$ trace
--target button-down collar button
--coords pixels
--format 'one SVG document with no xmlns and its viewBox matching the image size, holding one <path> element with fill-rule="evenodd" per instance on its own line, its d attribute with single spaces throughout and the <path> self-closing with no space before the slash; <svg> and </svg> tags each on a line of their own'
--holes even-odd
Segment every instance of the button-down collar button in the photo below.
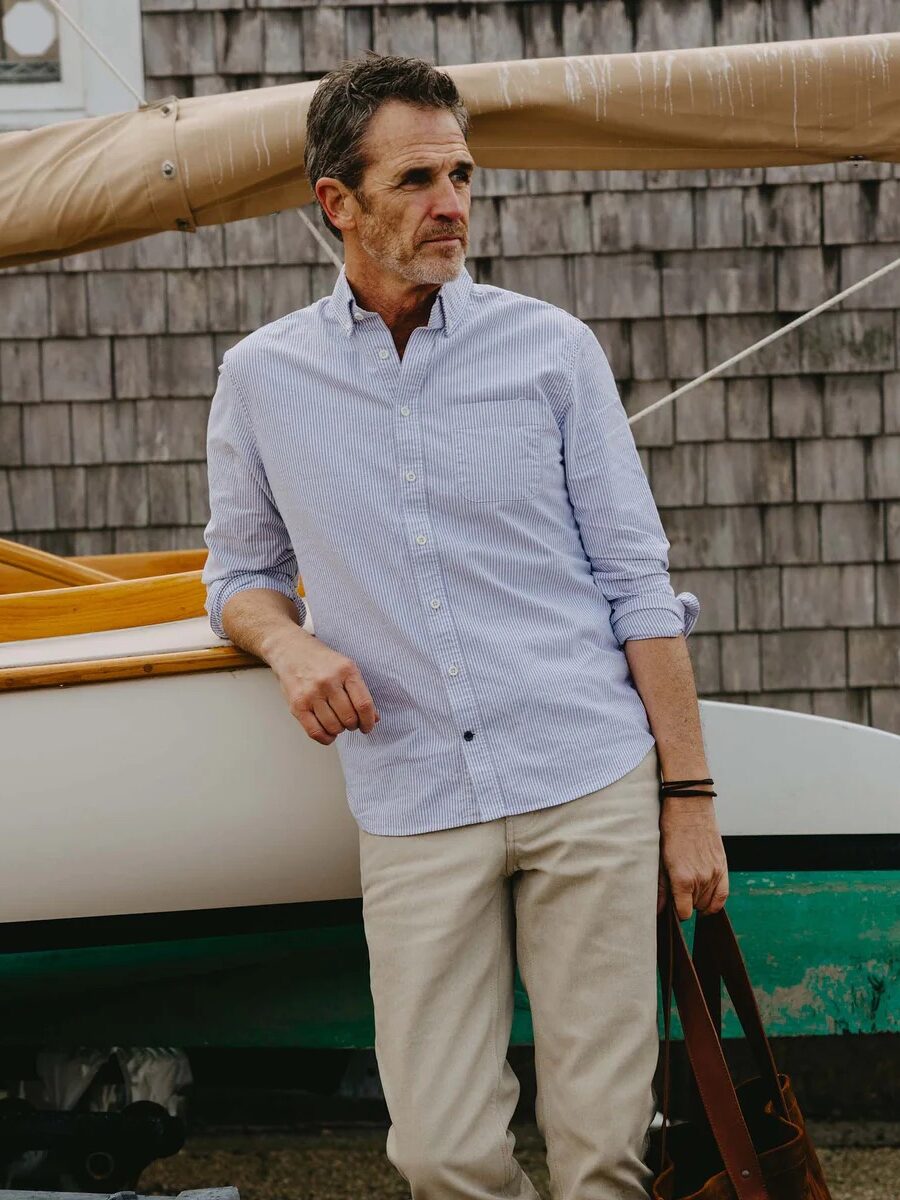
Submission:
<svg viewBox="0 0 900 1200">
<path fill-rule="evenodd" d="M 416 537 L 416 541 L 418 544 L 423 545 L 427 542 L 427 538 L 425 534 L 421 534 Z"/>
<path fill-rule="evenodd" d="M 400 408 L 400 413 L 405 416 L 409 415 L 411 410 L 408 406 L 405 405 Z"/>
<path fill-rule="evenodd" d="M 406 480 L 411 481 L 415 480 L 416 476 L 415 472 L 410 471 L 405 474 Z"/>
<path fill-rule="evenodd" d="M 432 608 L 437 610 L 440 606 L 441 602 L 439 598 L 433 598 L 430 602 Z"/>
<path fill-rule="evenodd" d="M 458 666 L 454 665 L 448 666 L 448 672 L 451 676 L 455 676 L 458 674 L 459 670 Z"/>
<path fill-rule="evenodd" d="M 389 350 L 385 348 L 378 349 L 378 356 L 382 359 L 387 359 L 389 356 Z"/>
<path fill-rule="evenodd" d="M 355 321 L 360 321 L 363 319 L 363 315 L 360 311 L 355 311 L 353 315 Z"/>
</svg>

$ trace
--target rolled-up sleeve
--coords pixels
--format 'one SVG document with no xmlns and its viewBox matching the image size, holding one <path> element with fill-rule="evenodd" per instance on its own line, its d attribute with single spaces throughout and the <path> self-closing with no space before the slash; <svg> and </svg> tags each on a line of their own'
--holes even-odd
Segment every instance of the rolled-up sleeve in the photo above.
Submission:
<svg viewBox="0 0 900 1200">
<path fill-rule="evenodd" d="M 207 443 L 210 519 L 203 533 L 209 553 L 201 576 L 207 591 L 205 606 L 213 632 L 220 638 L 228 640 L 222 624 L 222 610 L 227 600 L 238 591 L 260 587 L 281 592 L 295 603 L 301 625 L 306 619 L 306 605 L 298 593 L 298 565 L 291 542 L 271 492 L 244 402 L 229 369 L 226 356 L 221 367 L 209 417 Z"/>
<path fill-rule="evenodd" d="M 606 356 L 589 326 L 576 334 L 568 403 L 564 412 L 563 432 L 565 467 L 569 496 L 595 580 L 611 605 L 611 626 L 620 646 L 627 640 L 689 635 L 699 616 L 700 602 L 692 592 L 674 593 L 668 574 L 668 551 L 670 547 Z"/>
</svg>

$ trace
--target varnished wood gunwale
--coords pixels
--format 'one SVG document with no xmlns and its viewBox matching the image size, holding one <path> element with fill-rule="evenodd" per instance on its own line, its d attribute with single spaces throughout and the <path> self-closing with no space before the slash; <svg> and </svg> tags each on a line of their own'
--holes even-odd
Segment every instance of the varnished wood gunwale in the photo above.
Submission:
<svg viewBox="0 0 900 1200">
<path fill-rule="evenodd" d="M 107 571 L 117 578 L 128 579 L 158 576 L 202 569 L 208 556 L 208 550 L 204 547 L 191 549 L 131 552 L 76 556 L 69 560 L 103 571 Z"/>
<path fill-rule="evenodd" d="M 0 596 L 0 643 L 11 642 L 157 624 L 205 615 L 206 590 L 201 579 L 201 571 L 190 571 L 155 577 L 109 582 Z"/>
<path fill-rule="evenodd" d="M 0 668 L 0 693 L 54 686 L 61 687 L 206 671 L 238 669 L 267 666 L 263 660 L 229 645 L 220 647 L 128 657 L 15 667 Z"/>
</svg>

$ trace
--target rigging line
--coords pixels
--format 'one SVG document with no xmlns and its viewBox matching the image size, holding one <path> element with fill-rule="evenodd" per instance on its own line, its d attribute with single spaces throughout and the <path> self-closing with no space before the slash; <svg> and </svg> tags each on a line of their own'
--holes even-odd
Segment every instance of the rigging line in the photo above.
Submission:
<svg viewBox="0 0 900 1200">
<path fill-rule="evenodd" d="M 63 20 L 64 19 L 101 60 L 135 99 L 140 107 L 145 107 L 147 103 L 146 99 L 138 92 L 77 22 L 62 6 L 59 0 L 46 0 Z"/>
<path fill-rule="evenodd" d="M 328 242 L 322 232 L 314 223 L 303 209 L 299 207 L 295 210 L 307 226 L 314 237 L 319 244 L 324 250 L 335 266 L 340 269 L 343 264 L 341 259 L 332 246 Z"/>
<path fill-rule="evenodd" d="M 702 383 L 706 380 L 786 334 L 809 320 L 824 310 L 833 306 L 874 280 L 886 274 L 900 265 L 900 258 L 897 258 L 797 318 L 721 363 L 629 417 L 628 424 L 630 425 Z"/>
</svg>

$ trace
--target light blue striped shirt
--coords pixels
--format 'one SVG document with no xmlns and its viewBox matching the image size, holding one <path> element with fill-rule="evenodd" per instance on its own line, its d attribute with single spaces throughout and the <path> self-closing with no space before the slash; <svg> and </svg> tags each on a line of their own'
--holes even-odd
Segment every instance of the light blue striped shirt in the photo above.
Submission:
<svg viewBox="0 0 900 1200">
<path fill-rule="evenodd" d="M 240 589 L 265 587 L 294 598 L 302 621 L 306 605 L 296 593 L 299 566 L 317 638 L 356 662 L 381 718 L 370 733 L 344 729 L 336 739 L 351 812 L 364 831 L 393 835 L 426 832 L 554 806 L 612 783 L 639 763 L 655 743 L 623 649 L 625 640 L 690 634 L 700 603 L 690 591 L 676 596 L 669 580 L 666 538 L 606 356 L 588 326 L 557 306 L 499 287 L 475 284 L 466 267 L 436 295 L 427 325 L 414 328 L 401 359 L 381 315 L 359 308 L 342 267 L 332 294 L 255 331 L 225 354 L 209 419 L 208 456 L 211 517 L 204 534 L 210 553 L 203 573 L 211 627 L 223 638 L 222 605 Z"/>
</svg>

